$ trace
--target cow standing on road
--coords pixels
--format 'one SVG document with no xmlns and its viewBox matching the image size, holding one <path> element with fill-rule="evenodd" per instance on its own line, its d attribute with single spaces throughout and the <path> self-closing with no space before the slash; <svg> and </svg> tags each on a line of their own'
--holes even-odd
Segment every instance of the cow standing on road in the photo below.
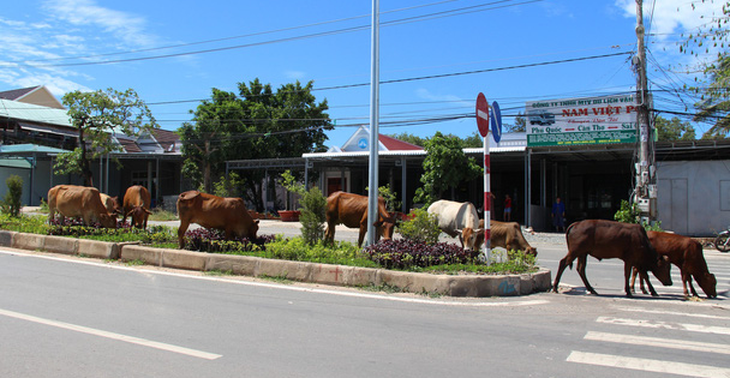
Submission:
<svg viewBox="0 0 730 378">
<path fill-rule="evenodd" d="M 100 193 L 97 188 L 71 185 L 57 185 L 50 189 L 48 193 L 48 202 L 49 212 L 48 219 L 49 223 L 53 221 L 57 212 L 60 214 L 62 223 L 65 217 L 81 217 L 85 225 L 89 225 L 93 222 L 99 222 L 103 227 L 110 228 L 116 228 L 116 216 L 108 212 L 101 199 Z"/>
<path fill-rule="evenodd" d="M 335 229 L 336 225 L 341 223 L 350 228 L 359 228 L 358 246 L 361 247 L 367 230 L 368 222 L 368 197 L 351 193 L 338 191 L 331 194 L 327 199 L 326 219 L 327 225 L 325 233 L 325 240 L 331 243 L 334 241 Z M 385 207 L 385 202 L 383 198 L 379 196 L 378 201 L 378 219 L 373 223 L 376 227 L 376 242 L 381 236 L 386 240 L 391 240 L 395 223 L 395 216 L 388 213 Z"/>
<path fill-rule="evenodd" d="M 651 231 L 648 231 L 647 234 L 651 243 L 659 255 L 668 257 L 669 262 L 679 267 L 682 279 L 684 296 L 689 297 L 688 285 L 693 296 L 699 297 L 692 284 L 692 276 L 705 293 L 709 299 L 717 297 L 716 286 L 717 281 L 715 276 L 709 272 L 706 261 L 705 261 L 701 244 L 697 241 L 689 237 L 671 233 Z M 632 273 L 631 286 L 633 292 L 636 277 L 638 272 L 635 268 Z M 640 288 L 643 293 L 646 293 L 643 280 L 640 280 Z"/>
<path fill-rule="evenodd" d="M 179 247 L 183 249 L 185 244 L 184 237 L 190 223 L 196 223 L 205 228 L 224 230 L 226 239 L 233 239 L 233 237 L 246 237 L 253 241 L 257 238 L 258 225 L 259 221 L 253 219 L 241 198 L 220 197 L 192 190 L 180 194 L 177 201 L 177 208 L 180 224 L 178 231 Z"/>
<path fill-rule="evenodd" d="M 600 260 L 606 258 L 621 258 L 624 262 L 625 292 L 627 297 L 632 297 L 629 282 L 633 267 L 637 268 L 641 277 L 646 281 L 652 296 L 658 296 L 648 279 L 647 271 L 651 271 L 664 285 L 671 285 L 670 266 L 668 259 L 660 257 L 650 242 L 644 229 L 641 225 L 623 223 L 605 220 L 586 220 L 572 223 L 566 231 L 566 238 L 568 249 L 567 255 L 560 261 L 553 287 L 553 291 L 558 293 L 558 286 L 562 274 L 565 268 L 572 265 L 573 260 L 578 259 L 577 270 L 587 290 L 592 294 L 598 295 L 588 281 L 585 272 L 588 254 Z"/>
</svg>

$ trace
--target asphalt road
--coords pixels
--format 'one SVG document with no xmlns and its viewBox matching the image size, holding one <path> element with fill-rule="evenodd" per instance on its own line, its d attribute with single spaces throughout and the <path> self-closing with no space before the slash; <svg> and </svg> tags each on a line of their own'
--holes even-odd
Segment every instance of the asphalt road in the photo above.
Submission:
<svg viewBox="0 0 730 378">
<path fill-rule="evenodd" d="M 718 300 L 683 301 L 677 269 L 673 269 L 674 287 L 656 286 L 660 299 L 638 294 L 636 299 L 624 299 L 620 261 L 588 261 L 588 277 L 601 296 L 586 295 L 575 271 L 565 271 L 561 294 L 543 293 L 522 297 L 498 298 L 437 298 L 400 294 L 388 294 L 304 284 L 271 282 L 239 277 L 220 277 L 149 267 L 131 267 L 116 263 L 23 251 L 1 250 L 0 261 L 0 377 L 242 377 L 374 377 L 496 376 L 515 377 L 603 377 L 730 376 L 730 255 L 705 249 L 710 270 L 718 276 Z M 559 235 L 527 235 L 539 251 L 539 263 L 553 270 L 566 251 Z"/>
</svg>

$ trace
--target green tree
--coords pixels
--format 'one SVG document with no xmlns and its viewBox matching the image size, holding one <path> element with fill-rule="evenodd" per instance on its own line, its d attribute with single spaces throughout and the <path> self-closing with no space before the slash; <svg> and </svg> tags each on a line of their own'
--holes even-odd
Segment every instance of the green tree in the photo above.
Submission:
<svg viewBox="0 0 730 378">
<path fill-rule="evenodd" d="M 324 132 L 333 128 L 327 112 L 328 106 L 326 100 L 318 103 L 312 93 L 313 81 L 303 85 L 298 82 L 283 85 L 274 93 L 270 84 L 262 84 L 258 78 L 248 83 L 238 83 L 239 95 L 214 89 L 212 98 L 198 105 L 191 122 L 183 125 L 179 133 L 183 142 L 184 174 L 203 187 L 205 191 L 211 190 L 211 177 L 220 177 L 225 171 L 225 161 L 251 159 L 297 157 L 305 153 L 326 151 L 324 144 L 327 138 Z M 265 211 L 261 194 L 268 184 L 264 182 L 265 171 L 256 170 L 247 172 L 241 177 L 243 197 L 259 211 Z"/>
<path fill-rule="evenodd" d="M 423 138 L 415 135 L 413 134 L 406 133 L 402 133 L 400 134 L 389 134 L 388 136 L 399 140 L 405 142 L 413 144 L 419 146 L 423 147 L 425 144 L 427 140 L 427 138 Z"/>
<path fill-rule="evenodd" d="M 526 120 L 523 115 L 520 111 L 517 116 L 515 116 L 514 124 L 505 124 L 505 132 L 526 132 Z"/>
<path fill-rule="evenodd" d="M 416 190 L 415 201 L 427 204 L 441 198 L 443 192 L 449 188 L 453 189 L 462 183 L 479 177 L 483 172 L 483 168 L 472 158 L 468 158 L 464 153 L 459 138 L 452 136 L 445 136 L 438 131 L 426 144 L 427 155 L 423 163 L 424 173 L 419 181 L 424 185 Z"/>
<path fill-rule="evenodd" d="M 691 69 L 701 69 L 704 73 L 705 79 L 696 79 L 697 84 L 689 87 L 691 91 L 699 95 L 701 99 L 694 105 L 698 112 L 694 117 L 695 121 L 708 121 L 713 124 L 708 131 L 703 134 L 702 139 L 720 139 L 727 138 L 730 131 L 730 93 L 727 89 L 730 85 L 730 57 L 728 53 L 730 30 L 727 25 L 730 20 L 730 1 L 726 1 L 722 7 L 722 15 L 712 15 L 712 19 L 707 23 L 691 32 L 680 45 L 680 52 L 685 53 L 699 57 L 708 54 L 716 54 L 714 61 L 708 63 L 704 62 Z"/>
<path fill-rule="evenodd" d="M 227 157 L 225 151 L 225 141 L 229 139 L 232 131 L 243 127 L 245 115 L 242 101 L 233 93 L 223 91 L 213 88 L 211 100 L 205 100 L 197 107 L 191 122 L 185 122 L 178 131 L 182 144 L 181 149 L 184 161 L 182 171 L 185 176 L 192 179 L 204 192 L 211 193 L 213 183 L 211 178 L 224 176 L 224 164 Z"/>
<path fill-rule="evenodd" d="M 158 126 L 145 102 L 141 100 L 136 92 L 131 89 L 121 92 L 110 88 L 105 91 L 101 90 L 90 92 L 75 91 L 67 93 L 63 96 L 63 103 L 68 110 L 68 114 L 73 126 L 78 130 L 78 146 L 72 151 L 59 154 L 54 166 L 55 173 L 60 174 L 74 173 L 82 175 L 86 186 L 93 186 L 93 177 L 90 166 L 90 161 L 114 151 L 121 151 L 122 147 L 113 138 L 114 132 L 134 137 L 143 132 L 149 132 Z"/>
<path fill-rule="evenodd" d="M 674 117 L 670 120 L 659 116 L 655 120 L 655 126 L 659 142 L 660 141 L 693 140 L 696 139 L 695 130 L 688 121 L 682 122 L 678 117 Z"/>
<path fill-rule="evenodd" d="M 2 212 L 8 214 L 13 217 L 18 217 L 20 213 L 23 182 L 22 178 L 17 175 L 11 175 L 6 179 L 6 183 L 8 190 L 3 200 L 1 201 L 0 206 Z"/>
</svg>

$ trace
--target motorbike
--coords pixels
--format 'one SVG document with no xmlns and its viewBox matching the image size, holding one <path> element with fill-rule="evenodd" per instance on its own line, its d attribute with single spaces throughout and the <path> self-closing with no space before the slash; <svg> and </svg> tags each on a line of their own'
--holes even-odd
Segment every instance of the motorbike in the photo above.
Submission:
<svg viewBox="0 0 730 378">
<path fill-rule="evenodd" d="M 730 251 L 730 228 L 720 232 L 714 241 L 714 245 L 717 250 L 721 252 L 726 252 Z"/>
</svg>

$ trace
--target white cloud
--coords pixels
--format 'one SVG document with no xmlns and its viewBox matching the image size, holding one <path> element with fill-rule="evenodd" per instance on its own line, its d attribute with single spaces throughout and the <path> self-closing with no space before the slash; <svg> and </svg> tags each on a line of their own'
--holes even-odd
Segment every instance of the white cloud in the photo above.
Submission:
<svg viewBox="0 0 730 378">
<path fill-rule="evenodd" d="M 53 17 L 76 26 L 93 26 L 98 27 L 130 46 L 143 46 L 147 47 L 153 45 L 155 40 L 154 36 L 145 31 L 146 19 L 140 16 L 99 6 L 92 0 L 50 0 L 45 3 L 45 7 Z"/>
<path fill-rule="evenodd" d="M 287 78 L 295 80 L 300 80 L 300 81 L 304 79 L 306 75 L 306 73 L 301 71 L 289 70 L 284 73 Z"/>
<path fill-rule="evenodd" d="M 701 2 L 697 1 L 679 0 L 658 0 L 652 1 L 648 0 L 644 2 L 644 10 L 645 24 L 648 20 L 652 24 L 644 26 L 651 27 L 651 32 L 659 39 L 664 39 L 683 32 L 694 30 L 698 27 L 710 21 L 713 16 L 722 16 L 722 7 L 726 1 L 712 0 Z M 616 0 L 616 5 L 625 11 L 625 17 L 636 17 L 636 4 L 635 0 Z"/>
<path fill-rule="evenodd" d="M 460 97 L 453 95 L 437 95 L 432 93 L 426 89 L 421 88 L 416 90 L 416 96 L 419 98 L 431 101 L 450 102 L 457 102 L 464 105 L 472 106 L 473 103 L 464 101 Z"/>
</svg>

